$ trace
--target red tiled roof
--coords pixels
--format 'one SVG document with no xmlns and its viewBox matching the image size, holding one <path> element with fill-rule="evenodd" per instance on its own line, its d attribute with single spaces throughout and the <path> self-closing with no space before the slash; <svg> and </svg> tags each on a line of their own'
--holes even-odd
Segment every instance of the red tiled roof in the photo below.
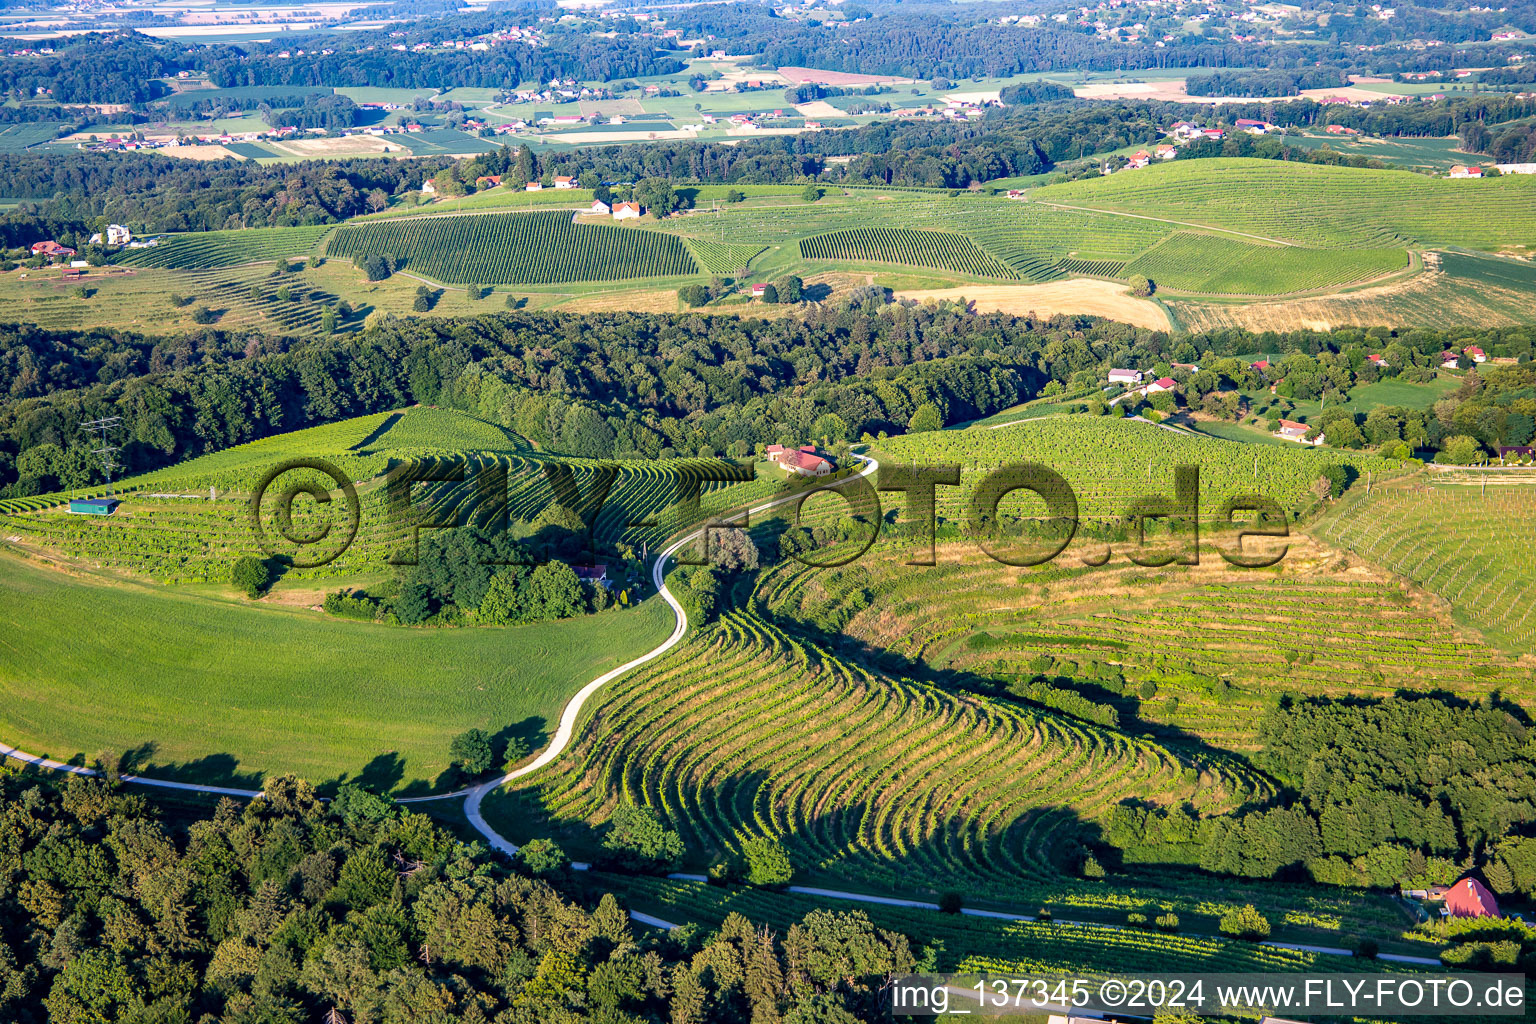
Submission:
<svg viewBox="0 0 1536 1024">
<path fill-rule="evenodd" d="M 1463 917 L 1496 917 L 1501 916 L 1495 897 L 1481 882 L 1469 877 L 1458 881 L 1450 888 L 1446 895 L 1446 908 L 1450 916 Z"/>
</svg>

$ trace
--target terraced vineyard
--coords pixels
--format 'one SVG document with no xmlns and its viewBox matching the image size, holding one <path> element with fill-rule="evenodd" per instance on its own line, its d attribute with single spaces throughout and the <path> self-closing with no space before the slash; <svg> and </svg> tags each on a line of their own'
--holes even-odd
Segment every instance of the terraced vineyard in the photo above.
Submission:
<svg viewBox="0 0 1536 1024">
<path fill-rule="evenodd" d="M 1122 260 L 1088 260 L 1072 258 L 1058 261 L 1055 266 L 1064 273 L 1115 278 L 1125 276 L 1127 263 Z"/>
<path fill-rule="evenodd" d="M 445 283 L 498 285 L 567 283 L 695 274 L 699 270 L 685 245 L 675 236 L 650 230 L 601 224 L 573 224 L 569 212 L 540 212 L 413 218 L 342 227 L 328 245 L 328 254 L 342 258 L 389 253 L 402 260 L 405 269 Z"/>
<path fill-rule="evenodd" d="M 984 252 L 965 236 L 949 232 L 892 228 L 847 229 L 802 239 L 799 245 L 801 258 L 809 260 L 850 260 L 895 263 L 926 267 L 985 277 L 1015 278 L 1014 274 L 1004 265 Z"/>
<path fill-rule="evenodd" d="M 308 254 L 332 228 L 321 226 L 262 228 L 227 231 L 190 233 L 165 236 L 157 246 L 124 250 L 113 261 L 120 265 L 195 270 L 228 267 Z"/>
<path fill-rule="evenodd" d="M 1377 277 L 1408 268 L 1408 253 L 1402 249 L 1317 249 L 1294 246 L 1264 245 L 1216 235 L 1178 232 L 1125 266 L 1125 273 L 1145 275 L 1159 287 L 1198 293 L 1267 295 L 1325 289 Z"/>
<path fill-rule="evenodd" d="M 1180 971 L 1195 972 L 1346 971 L 1355 969 L 1350 959 L 1221 938 L 1171 934 L 1086 923 L 1015 921 L 946 914 L 924 909 L 816 899 L 808 895 L 779 893 L 744 887 L 721 887 L 687 880 L 594 874 L 604 887 L 622 892 L 631 906 L 673 921 L 694 921 L 714 928 L 730 913 L 743 914 L 755 923 L 783 930 L 816 908 L 865 913 L 881 927 L 943 943 L 936 969 L 947 972 L 992 972 L 1005 975 L 1034 971 Z M 1173 891 L 1139 893 L 1118 887 L 1113 893 L 1123 899 L 1122 906 L 1156 914 L 1175 908 L 1189 927 L 1190 908 L 1198 901 Z M 1018 894 L 1018 899 L 1070 907 L 1076 894 L 1058 887 L 1038 892 L 1026 885 Z M 1110 895 L 1103 887 L 1084 887 L 1080 890 L 1086 904 L 1094 893 L 1101 902 Z M 1389 969 L 1386 963 L 1372 969 Z"/>
<path fill-rule="evenodd" d="M 1210 549 L 1199 565 L 1150 570 L 1126 563 L 1134 537 L 1112 545 L 1119 554 L 1105 567 L 1089 568 L 1070 556 L 1037 569 L 1013 569 L 982 557 L 968 542 L 941 546 L 936 567 L 909 567 L 895 544 L 877 546 L 849 566 L 819 571 L 789 562 L 768 572 L 758 590 L 766 609 L 779 620 L 843 634 L 863 650 L 879 652 L 878 664 L 924 678 L 1003 688 L 1039 675 L 1070 680 L 1057 685 L 1087 698 L 1082 715 L 1113 707 L 1121 723 L 1179 731 L 1225 750 L 1253 751 L 1259 720 L 1280 679 L 1292 693 L 1386 697 L 1402 686 L 1459 693 L 1472 700 L 1494 688 L 1513 696 L 1533 693 L 1530 670 L 1458 631 L 1442 610 L 1389 576 L 1361 569 L 1297 535 L 1289 539 L 1287 556 L 1273 569 L 1245 570 L 1228 566 Z"/>
<path fill-rule="evenodd" d="M 1529 176 L 1507 176 L 1482 180 L 1434 179 L 1408 171 L 1374 170 L 1252 159 L 1177 161 L 1137 171 L 1043 187 L 1030 195 L 1041 202 L 1119 210 L 1198 225 L 1223 227 L 1315 246 L 1374 249 L 1412 245 L 1448 245 L 1479 249 L 1525 244 L 1536 234 L 1536 180 Z"/>
<path fill-rule="evenodd" d="M 941 878 L 957 889 L 1004 896 L 1024 880 L 1057 879 L 1085 820 L 1092 820 L 1125 796 L 1161 794 L 1217 812 L 1267 791 L 1259 779 L 1231 764 L 1211 762 L 1198 771 L 1156 744 L 985 698 L 958 695 L 859 667 L 804 639 L 788 637 L 749 611 L 732 611 L 696 640 L 606 690 L 575 745 L 550 771 L 533 777 L 499 813 L 519 816 L 521 829 L 582 835 L 624 799 L 661 810 L 699 858 L 734 850 L 754 835 L 776 836 L 802 867 L 867 885 L 915 888 Z"/>
<path fill-rule="evenodd" d="M 1314 528 L 1319 538 L 1356 552 L 1375 563 L 1407 577 L 1448 602 L 1455 613 L 1510 650 L 1529 650 L 1536 637 L 1536 559 L 1531 556 L 1536 535 L 1536 515 L 1532 511 L 1530 476 L 1518 473 L 1492 477 L 1484 490 L 1480 480 L 1424 486 L 1375 487 L 1370 495 L 1356 494 Z"/>
<path fill-rule="evenodd" d="M 941 431 L 899 436 L 879 444 L 894 461 L 961 465 L 963 482 L 959 488 L 939 488 L 940 514 L 957 523 L 965 517 L 963 502 L 977 478 L 996 467 L 1016 461 L 1037 461 L 1060 473 L 1073 488 L 1083 517 L 1122 516 L 1133 499 L 1150 494 L 1172 494 L 1176 466 L 1199 466 L 1202 520 L 1215 519 L 1222 502 L 1233 495 L 1258 492 L 1274 499 L 1294 516 L 1316 503 L 1312 491 L 1322 467 L 1333 463 L 1351 465 L 1359 475 L 1371 474 L 1377 480 L 1406 471 L 1401 463 L 1348 451 L 1254 446 L 1167 430 L 1148 423 L 1078 416 L 1023 422 L 996 430 Z"/>
<path fill-rule="evenodd" d="M 750 264 L 751 260 L 764 251 L 767 246 L 748 244 L 737 244 L 694 240 L 690 240 L 688 246 L 699 265 L 708 273 L 719 275 L 731 275 L 739 273 Z"/>
<path fill-rule="evenodd" d="M 507 474 L 507 516 L 530 521 L 557 499 L 542 466 L 547 462 L 567 463 L 582 494 L 587 494 L 595 474 L 593 461 L 534 452 L 524 439 L 494 424 L 450 410 L 415 408 L 401 412 L 377 414 L 251 442 L 121 482 L 117 489 L 124 500 L 116 515 L 104 520 L 67 514 L 59 495 L 0 502 L 0 527 L 33 545 L 161 582 L 223 582 L 235 557 L 257 552 L 248 516 L 248 497 L 259 479 L 277 462 L 297 456 L 325 458 L 358 484 L 360 521 L 356 541 L 336 560 L 318 568 L 291 571 L 292 579 L 331 579 L 378 572 L 404 535 L 388 511 L 382 477 L 392 463 L 405 458 L 439 457 L 465 462 L 464 481 L 415 485 L 412 502 L 424 517 L 489 526 L 498 507 L 479 486 L 487 469 Z M 676 505 L 677 473 L 699 467 L 702 460 L 624 463 L 594 526 L 598 540 L 652 545 L 692 523 Z M 767 475 L 754 483 L 704 485 L 698 516 L 713 517 L 770 493 L 777 484 Z M 327 514 L 317 513 L 317 521 L 338 522 Z M 335 483 L 316 477 L 328 491 Z"/>
</svg>

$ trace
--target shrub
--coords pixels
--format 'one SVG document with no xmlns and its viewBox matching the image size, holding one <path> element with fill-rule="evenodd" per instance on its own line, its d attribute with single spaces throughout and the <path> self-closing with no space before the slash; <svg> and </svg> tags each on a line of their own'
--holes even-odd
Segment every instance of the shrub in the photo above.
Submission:
<svg viewBox="0 0 1536 1024">
<path fill-rule="evenodd" d="M 1146 297 L 1151 295 L 1155 289 L 1155 285 L 1146 277 L 1139 275 L 1133 275 L 1128 281 L 1133 295 L 1140 297 Z"/>
<path fill-rule="evenodd" d="M 1127 924 L 1134 928 L 1146 928 L 1148 924 L 1148 918 L 1146 914 L 1138 912 L 1132 912 L 1127 915 Z"/>
<path fill-rule="evenodd" d="M 801 197 L 806 202 L 813 203 L 819 200 L 823 194 L 823 190 L 815 185 L 807 185 L 803 191 Z"/>
<path fill-rule="evenodd" d="M 669 871 L 682 856 L 684 851 L 682 839 L 676 831 L 669 830 L 657 815 L 649 809 L 623 804 L 615 810 L 608 823 L 608 829 L 603 841 L 604 848 L 614 855 L 620 865 L 634 870 Z"/>
<path fill-rule="evenodd" d="M 230 580 L 233 585 L 243 591 L 248 598 L 255 599 L 259 598 L 271 582 L 270 570 L 266 562 L 251 556 L 245 556 L 236 561 L 231 570 Z"/>
<path fill-rule="evenodd" d="M 746 198 L 744 193 L 737 189 L 731 188 L 725 194 L 724 201 L 733 204 L 743 202 Z"/>
<path fill-rule="evenodd" d="M 529 872 L 536 875 L 547 875 L 562 872 L 570 862 L 569 858 L 559 846 L 549 839 L 540 838 L 531 840 L 518 850 L 518 859 Z"/>
<path fill-rule="evenodd" d="M 217 315 L 211 310 L 204 306 L 198 306 L 191 312 L 191 318 L 194 323 L 200 325 L 206 325 L 214 323 L 217 319 Z"/>
<path fill-rule="evenodd" d="M 1157 917 L 1154 922 L 1157 928 L 1166 932 L 1174 932 L 1178 930 L 1180 923 L 1178 915 L 1172 912 L 1168 912 Z"/>
<path fill-rule="evenodd" d="M 1354 956 L 1363 959 L 1374 959 L 1378 956 L 1380 948 L 1378 940 L 1367 937 L 1359 940 L 1354 949 Z"/>
<path fill-rule="evenodd" d="M 513 737 L 507 743 L 503 760 L 505 770 L 509 772 L 515 769 L 519 763 L 526 759 L 531 751 L 528 742 L 520 737 Z"/>
<path fill-rule="evenodd" d="M 764 286 L 762 297 L 763 302 L 770 304 L 776 304 L 781 300 L 776 286 L 770 282 Z"/>
<path fill-rule="evenodd" d="M 791 860 L 781 844 L 768 836 L 746 842 L 743 846 L 743 854 L 747 863 L 746 879 L 750 884 L 758 886 L 774 886 L 787 884 L 793 876 L 794 869 Z"/>
<path fill-rule="evenodd" d="M 678 294 L 680 299 L 688 306 L 692 308 L 700 307 L 710 302 L 710 294 L 709 289 L 702 285 L 696 284 L 691 284 L 680 288 Z"/>
<path fill-rule="evenodd" d="M 1220 919 L 1219 929 L 1222 934 L 1242 939 L 1257 940 L 1265 939 L 1269 936 L 1271 929 L 1269 920 L 1253 906 L 1249 904 L 1226 912 Z"/>
<path fill-rule="evenodd" d="M 493 758 L 490 737 L 482 729 L 471 729 L 454 738 L 450 747 L 450 758 L 452 763 L 469 775 L 478 775 L 490 768 Z"/>
<path fill-rule="evenodd" d="M 961 893 L 953 891 L 947 891 L 938 897 L 938 906 L 941 912 L 952 914 L 958 914 L 963 906 L 963 897 Z"/>
</svg>

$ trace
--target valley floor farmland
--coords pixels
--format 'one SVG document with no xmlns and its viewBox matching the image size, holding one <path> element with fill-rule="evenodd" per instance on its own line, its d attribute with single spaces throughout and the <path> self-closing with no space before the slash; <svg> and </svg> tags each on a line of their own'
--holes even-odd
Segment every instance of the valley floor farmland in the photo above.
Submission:
<svg viewBox="0 0 1536 1024">
<path fill-rule="evenodd" d="M 258 788 L 265 773 L 293 771 L 318 783 L 362 776 L 386 790 L 408 793 L 437 789 L 453 736 L 469 728 L 520 736 L 536 748 L 546 742 L 565 700 L 588 680 L 658 642 L 671 628 L 671 616 L 661 601 L 574 619 L 519 627 L 418 630 L 334 619 L 309 610 L 260 607 L 197 593 L 72 575 L 0 554 L 0 606 L 10 631 L 27 633 L 26 643 L 0 645 L 0 739 L 36 754 L 90 760 L 103 748 L 137 755 L 137 767 L 154 777 Z"/>
</svg>

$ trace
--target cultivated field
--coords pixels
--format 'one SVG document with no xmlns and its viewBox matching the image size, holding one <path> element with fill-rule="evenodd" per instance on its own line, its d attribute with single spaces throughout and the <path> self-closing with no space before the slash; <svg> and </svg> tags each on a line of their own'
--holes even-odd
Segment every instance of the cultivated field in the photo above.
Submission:
<svg viewBox="0 0 1536 1024">
<path fill-rule="evenodd" d="M 1048 317 L 1058 314 L 1101 316 L 1156 330 L 1171 330 L 1171 324 L 1163 308 L 1154 302 L 1132 296 L 1122 284 L 1082 278 L 1042 284 L 1022 285 L 974 285 L 949 289 L 904 291 L 896 293 L 897 299 L 911 299 L 918 302 L 963 300 L 977 311 Z"/>
</svg>

